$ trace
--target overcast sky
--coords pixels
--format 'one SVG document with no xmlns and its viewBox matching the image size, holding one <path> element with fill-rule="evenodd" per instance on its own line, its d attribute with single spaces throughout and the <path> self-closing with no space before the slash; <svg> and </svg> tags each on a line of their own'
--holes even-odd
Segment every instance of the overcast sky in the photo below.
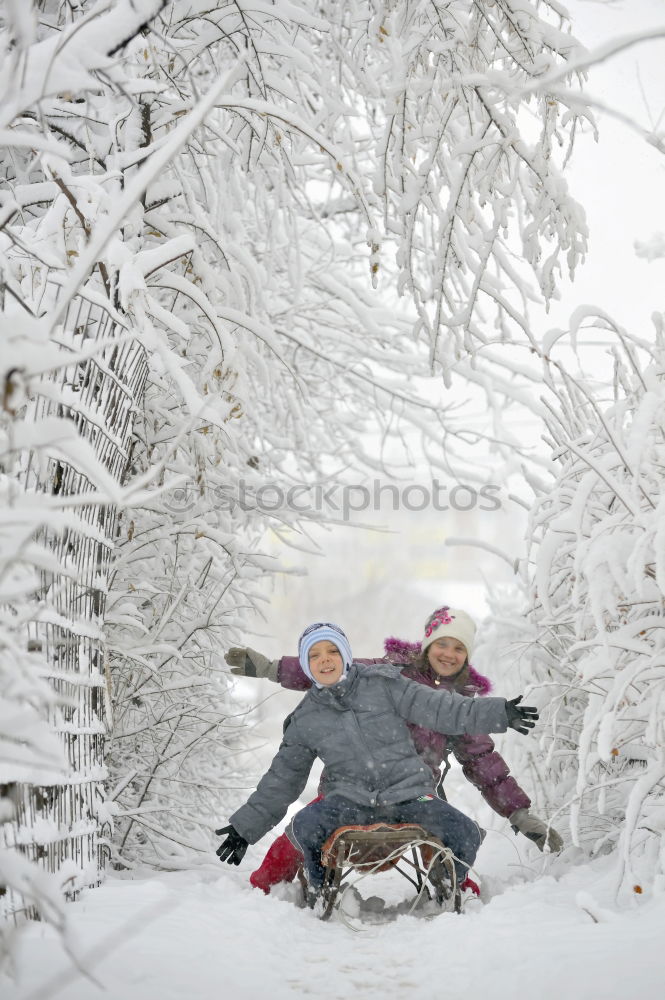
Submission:
<svg viewBox="0 0 665 1000">
<path fill-rule="evenodd" d="M 568 175 L 570 189 L 585 208 L 591 233 L 589 258 L 572 285 L 564 281 L 561 301 L 551 310 L 552 325 L 562 325 L 576 306 L 587 302 L 601 306 L 636 334 L 649 337 L 651 312 L 665 309 L 665 258 L 650 263 L 636 256 L 633 242 L 646 240 L 656 231 L 665 232 L 665 157 L 622 123 L 598 111 L 600 138 L 598 144 L 584 137 L 579 141 Z M 655 128 L 665 135 L 665 38 L 633 47 L 590 70 L 586 92 L 631 117 L 645 129 Z M 575 34 L 590 51 L 610 40 L 650 28 L 665 27 L 665 2 L 661 0 L 632 0 L 622 3 L 600 3 L 593 0 L 568 0 Z"/>
</svg>

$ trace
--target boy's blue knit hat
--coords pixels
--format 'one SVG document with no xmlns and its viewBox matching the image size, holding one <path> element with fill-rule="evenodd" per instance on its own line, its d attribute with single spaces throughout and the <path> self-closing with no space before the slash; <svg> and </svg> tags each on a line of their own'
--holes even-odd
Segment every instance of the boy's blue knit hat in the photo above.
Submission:
<svg viewBox="0 0 665 1000">
<path fill-rule="evenodd" d="M 332 623 L 317 622 L 307 627 L 300 636 L 298 648 L 299 661 L 303 671 L 317 687 L 321 686 L 314 679 L 309 666 L 309 652 L 313 645 L 322 640 L 328 640 L 336 646 L 341 654 L 344 665 L 344 672 L 340 680 L 344 679 L 352 662 L 352 653 L 348 638 L 340 627 Z"/>
</svg>

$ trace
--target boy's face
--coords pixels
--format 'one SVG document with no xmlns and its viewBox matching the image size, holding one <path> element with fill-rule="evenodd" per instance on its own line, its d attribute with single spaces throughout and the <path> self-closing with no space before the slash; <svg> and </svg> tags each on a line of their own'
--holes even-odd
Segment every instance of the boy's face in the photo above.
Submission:
<svg viewBox="0 0 665 1000">
<path fill-rule="evenodd" d="M 465 645 L 455 638 L 443 637 L 434 641 L 428 648 L 427 654 L 429 664 L 438 676 L 447 677 L 455 676 L 463 667 L 467 657 L 467 651 Z"/>
<path fill-rule="evenodd" d="M 309 665 L 312 675 L 316 682 L 322 685 L 331 685 L 337 683 L 342 677 L 344 670 L 344 665 L 342 657 L 337 647 L 329 640 L 320 640 L 311 647 L 308 656 Z"/>
</svg>

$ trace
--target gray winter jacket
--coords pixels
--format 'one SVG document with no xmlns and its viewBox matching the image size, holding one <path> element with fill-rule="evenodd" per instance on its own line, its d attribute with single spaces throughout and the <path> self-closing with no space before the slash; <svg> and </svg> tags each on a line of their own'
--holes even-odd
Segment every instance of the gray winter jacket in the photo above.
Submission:
<svg viewBox="0 0 665 1000">
<path fill-rule="evenodd" d="M 312 687 L 292 714 L 279 749 L 268 770 L 247 802 L 230 817 L 230 824 L 250 843 L 256 842 L 283 818 L 289 806 L 304 790 L 313 763 L 317 756 L 323 761 L 326 771 L 326 798 L 337 795 L 366 806 L 383 806 L 414 799 L 423 794 L 435 794 L 432 772 L 415 750 L 407 723 L 415 723 L 425 728 L 449 734 L 505 732 L 508 727 L 505 698 L 472 699 L 446 690 L 434 690 L 405 678 L 391 665 L 358 666 L 353 663 L 345 681 L 330 687 Z"/>
</svg>

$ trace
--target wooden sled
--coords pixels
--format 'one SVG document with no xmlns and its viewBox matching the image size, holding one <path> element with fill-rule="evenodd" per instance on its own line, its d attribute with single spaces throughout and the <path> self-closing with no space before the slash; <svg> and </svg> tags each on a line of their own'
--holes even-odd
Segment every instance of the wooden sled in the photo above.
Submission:
<svg viewBox="0 0 665 1000">
<path fill-rule="evenodd" d="M 435 900 L 442 910 L 459 913 L 461 909 L 461 898 L 451 851 L 437 838 L 429 834 L 422 826 L 415 824 L 390 824 L 378 823 L 366 826 L 355 825 L 341 827 L 334 831 L 323 845 L 321 855 L 325 873 L 322 895 L 323 902 L 322 921 L 330 918 L 346 879 L 353 873 L 371 874 L 397 870 L 414 888 L 417 896 Z M 300 878 L 305 893 L 305 881 L 301 869 Z"/>
</svg>

